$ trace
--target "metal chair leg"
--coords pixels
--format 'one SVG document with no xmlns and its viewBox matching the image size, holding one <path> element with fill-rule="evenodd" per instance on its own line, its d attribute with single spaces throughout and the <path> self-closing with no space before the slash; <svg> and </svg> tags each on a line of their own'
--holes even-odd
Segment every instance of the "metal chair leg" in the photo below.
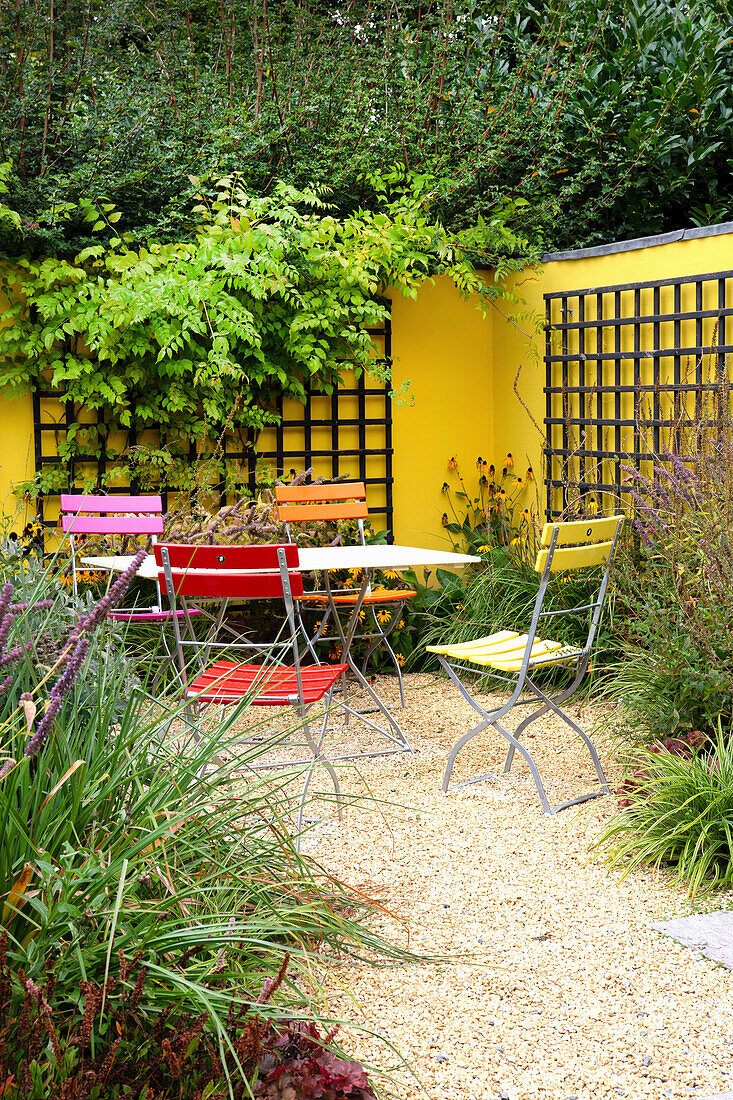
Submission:
<svg viewBox="0 0 733 1100">
<path fill-rule="evenodd" d="M 527 677 L 524 684 L 530 688 L 541 705 L 525 718 L 512 734 L 501 724 L 501 720 L 516 704 L 517 688 L 509 701 L 498 708 L 488 711 L 471 696 L 449 663 L 442 657 L 438 657 L 441 664 L 475 711 L 482 717 L 482 721 L 461 737 L 449 754 L 442 787 L 444 793 L 448 791 L 455 760 L 462 749 L 474 736 L 492 726 L 510 745 L 504 767 L 505 774 L 510 771 L 515 752 L 519 751 L 527 763 L 534 781 L 543 810 L 546 815 L 553 815 L 561 810 L 610 793 L 610 789 L 595 748 L 589 736 L 557 705 L 557 701 L 548 697 Z M 602 785 L 602 790 L 587 793 L 551 807 L 539 770 L 533 756 L 519 738 L 529 725 L 536 721 L 549 711 L 553 711 L 572 729 L 579 735 L 588 748 L 595 768 Z M 457 788 L 488 778 L 495 778 L 495 773 L 489 772 L 452 786 Z M 572 685 L 557 698 L 563 700 L 575 690 Z"/>
</svg>

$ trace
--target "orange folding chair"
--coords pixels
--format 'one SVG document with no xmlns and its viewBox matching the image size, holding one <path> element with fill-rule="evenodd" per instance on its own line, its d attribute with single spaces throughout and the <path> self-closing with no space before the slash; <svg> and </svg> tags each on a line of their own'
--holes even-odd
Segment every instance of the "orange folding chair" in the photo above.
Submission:
<svg viewBox="0 0 733 1100">
<path fill-rule="evenodd" d="M 295 600 L 299 625 L 309 648 L 316 659 L 315 644 L 319 641 L 338 640 L 337 636 L 324 634 L 333 608 L 343 608 L 350 613 L 359 605 L 371 618 L 367 632 L 354 634 L 353 639 L 366 639 L 369 643 L 362 664 L 362 675 L 366 671 L 370 658 L 383 645 L 397 674 L 402 706 L 406 705 L 403 681 L 398 659 L 389 642 L 389 636 L 399 621 L 406 602 L 417 595 L 414 590 L 403 588 L 393 590 L 368 583 L 360 603 L 361 591 L 352 589 L 329 593 L 321 590 L 305 592 Z M 285 524 L 288 540 L 292 538 L 291 524 L 345 520 L 356 521 L 362 546 L 366 544 L 364 522 L 368 517 L 365 484 L 359 483 L 327 483 L 293 486 L 277 485 L 274 489 L 278 521 Z M 309 607 L 323 610 L 321 622 L 312 638 L 302 618 L 302 610 Z M 379 612 L 389 612 L 389 619 L 380 623 Z"/>
</svg>

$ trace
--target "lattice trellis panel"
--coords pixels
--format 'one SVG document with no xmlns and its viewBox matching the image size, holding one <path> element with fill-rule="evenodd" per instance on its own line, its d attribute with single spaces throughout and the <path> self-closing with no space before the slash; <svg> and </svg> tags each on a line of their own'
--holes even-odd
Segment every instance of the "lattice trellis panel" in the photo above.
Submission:
<svg viewBox="0 0 733 1100">
<path fill-rule="evenodd" d="M 730 399 L 729 360 L 733 349 L 730 317 L 733 313 L 733 271 L 545 294 L 546 318 L 546 512 L 548 519 L 564 514 L 587 514 L 616 507 L 630 490 L 629 470 L 649 470 L 652 456 L 668 449 L 678 454 L 689 426 L 703 421 L 713 425 Z"/>
<path fill-rule="evenodd" d="M 214 487 L 223 505 L 231 500 L 233 484 L 243 485 L 253 492 L 264 471 L 274 477 L 313 468 L 315 474 L 326 478 L 343 477 L 366 482 L 369 508 L 376 528 L 391 531 L 393 524 L 393 475 L 392 414 L 390 386 L 370 374 L 357 379 L 345 363 L 342 385 L 330 395 L 309 390 L 304 404 L 288 400 L 279 402 L 280 424 L 263 430 L 256 440 L 252 434 L 227 435 L 222 442 L 222 458 L 231 475 Z M 96 439 L 96 455 L 65 464 L 59 456 L 59 448 L 70 431 L 97 436 L 98 422 L 94 413 L 65 404 L 58 393 L 37 388 L 34 399 L 35 471 L 63 464 L 64 489 L 88 490 L 104 485 L 111 468 L 121 466 L 108 453 L 124 451 L 134 444 L 159 445 L 155 432 L 108 439 L 108 446 Z M 145 491 L 161 492 L 167 509 L 169 492 L 166 482 L 141 488 L 127 472 L 104 489 L 112 494 Z M 388 319 L 383 329 L 369 330 L 376 346 L 379 365 L 391 365 L 391 326 Z M 48 496 L 39 502 L 39 516 L 47 527 L 55 526 L 58 515 L 58 497 Z M 188 456 L 192 462 L 198 457 L 193 445 Z"/>
</svg>

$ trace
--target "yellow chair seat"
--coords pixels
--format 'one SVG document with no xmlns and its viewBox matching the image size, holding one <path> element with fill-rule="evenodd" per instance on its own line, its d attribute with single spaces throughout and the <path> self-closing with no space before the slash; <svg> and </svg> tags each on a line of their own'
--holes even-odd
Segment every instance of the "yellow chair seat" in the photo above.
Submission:
<svg viewBox="0 0 733 1100">
<path fill-rule="evenodd" d="M 507 672 L 520 672 L 529 635 L 510 631 L 501 631 L 469 642 L 426 647 L 428 651 L 445 657 L 469 662 Z M 582 656 L 582 650 L 556 641 L 536 639 L 532 646 L 528 668 L 540 665 L 546 666 L 560 664 L 575 660 Z"/>
</svg>

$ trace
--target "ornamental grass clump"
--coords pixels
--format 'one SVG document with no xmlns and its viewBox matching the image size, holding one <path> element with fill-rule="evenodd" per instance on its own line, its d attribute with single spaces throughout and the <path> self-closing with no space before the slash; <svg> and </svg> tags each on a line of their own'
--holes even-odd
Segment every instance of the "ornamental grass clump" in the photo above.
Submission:
<svg viewBox="0 0 733 1100">
<path fill-rule="evenodd" d="M 638 747 L 634 754 L 633 788 L 624 790 L 624 808 L 611 822 L 598 843 L 607 843 L 610 863 L 624 866 L 625 875 L 644 864 L 669 869 L 674 878 L 685 883 L 691 896 L 703 889 L 730 889 L 733 884 L 733 739 L 719 732 L 712 741 L 700 740 L 683 751 L 673 751 L 663 746 Z"/>
<path fill-rule="evenodd" d="M 363 919 L 375 906 L 296 851 L 292 830 L 294 772 L 265 778 L 252 767 L 278 742 L 278 732 L 259 744 L 248 744 L 246 701 L 191 736 L 182 700 L 149 695 L 131 673 L 117 625 L 100 622 L 131 577 L 122 578 L 100 604 L 72 600 L 49 568 L 29 559 L 14 566 L 6 609 L 13 614 L 5 652 L 22 647 L 18 660 L 8 663 L 13 682 L 0 697 L 0 927 L 4 956 L 0 1001 L 21 1032 L 0 1025 L 0 1093 L 12 1098 L 177 1096 L 189 1100 L 250 1095 L 259 1065 L 246 1064 L 238 1043 L 252 1017 L 262 1021 L 261 1048 L 270 1050 L 267 1028 L 281 1021 L 312 1021 L 321 953 L 404 959 L 412 956 L 382 941 Z M 363 1071 L 343 1071 L 359 1098 Z M 326 1058 L 321 1078 L 335 1081 L 339 1073 Z M 64 638 L 55 635 L 54 615 L 61 617 Z M 124 1082 L 115 1082 L 116 1067 L 128 1067 Z M 269 1088 L 275 1063 L 262 1069 Z M 49 662 L 39 662 L 37 649 L 49 654 Z M 257 1000 L 264 986 L 272 999 Z M 333 1099 L 350 1096 L 345 1086 Z"/>
</svg>

